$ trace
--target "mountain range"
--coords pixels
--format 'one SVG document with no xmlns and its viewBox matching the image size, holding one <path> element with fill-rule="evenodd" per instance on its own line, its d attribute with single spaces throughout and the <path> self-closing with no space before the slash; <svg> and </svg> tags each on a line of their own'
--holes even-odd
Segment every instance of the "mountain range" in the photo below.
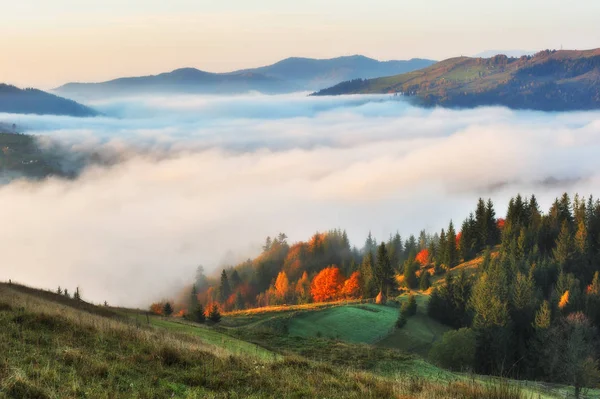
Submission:
<svg viewBox="0 0 600 399">
<path fill-rule="evenodd" d="M 383 78 L 350 80 L 320 91 L 312 95 L 372 94 L 389 93 L 408 97 L 418 105 L 454 107 L 471 107 L 491 105 L 500 105 L 515 109 L 528 109 L 550 111 L 562 111 L 600 109 L 600 49 L 582 51 L 574 50 L 547 50 L 539 52 L 532 56 L 523 56 L 519 58 L 510 58 L 505 55 L 499 55 L 489 58 L 458 57 L 445 60 L 420 70 Z"/>
<path fill-rule="evenodd" d="M 268 66 L 225 73 L 211 73 L 192 68 L 184 68 L 157 75 L 121 78 L 99 83 L 68 83 L 55 89 L 55 93 L 75 99 L 82 100 L 128 95 L 153 94 L 232 94 L 254 91 L 269 94 L 285 93 L 301 91 L 314 91 L 349 79 L 388 76 L 412 71 L 427 67 L 435 63 L 435 61 L 422 59 L 413 59 L 405 61 L 380 61 L 363 56 L 357 55 L 329 59 L 289 58 Z"/>
<path fill-rule="evenodd" d="M 99 115 L 97 111 L 71 100 L 67 99 L 36 89 L 29 88 L 25 89 L 21 89 L 14 86 L 0 83 L 0 112 L 6 113 L 29 114 L 40 114 L 65 115 L 82 117 Z"/>
</svg>

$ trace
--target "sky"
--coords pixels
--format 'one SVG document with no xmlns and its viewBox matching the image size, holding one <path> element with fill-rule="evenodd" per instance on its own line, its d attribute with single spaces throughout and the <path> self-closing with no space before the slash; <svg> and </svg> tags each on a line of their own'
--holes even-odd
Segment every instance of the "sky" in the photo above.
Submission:
<svg viewBox="0 0 600 399">
<path fill-rule="evenodd" d="M 328 58 L 344 55 L 361 54 L 383 60 L 420 57 L 438 60 L 461 55 L 473 55 L 486 50 L 522 50 L 533 51 L 549 48 L 587 49 L 600 46 L 600 2 L 596 0 L 492 0 L 484 2 L 477 0 L 326 0 L 283 1 L 279 0 L 84 0 L 0 0 L 0 53 L 3 57 L 0 67 L 0 82 L 50 89 L 70 81 L 94 82 L 119 77 L 159 73 L 182 67 L 192 67 L 215 72 L 265 65 L 290 56 Z"/>
<path fill-rule="evenodd" d="M 89 166 L 76 180 L 14 181 L 0 186 L 0 221 L 10 229 L 0 229 L 2 263 L 0 279 L 16 281 L 47 289 L 81 287 L 85 300 L 145 308 L 153 301 L 165 298 L 192 281 L 196 267 L 201 264 L 209 271 L 258 255 L 266 237 L 285 232 L 291 243 L 308 239 L 317 231 L 344 228 L 353 244 L 361 248 L 370 230 L 379 241 L 398 231 L 405 238 L 424 229 L 432 234 L 447 226 L 451 218 L 457 226 L 474 210 L 478 197 L 493 199 L 498 216 L 505 215 L 509 198 L 519 193 L 525 196 L 535 194 L 544 212 L 564 192 L 599 196 L 600 181 L 600 112 L 547 113 L 492 107 L 467 110 L 423 109 L 383 96 L 306 97 L 301 94 L 286 95 L 192 96 L 125 98 L 93 103 L 106 116 L 93 118 L 0 114 L 0 123 L 15 121 L 28 132 L 59 145 L 64 167 L 79 157 L 112 160 L 112 167 Z"/>
</svg>

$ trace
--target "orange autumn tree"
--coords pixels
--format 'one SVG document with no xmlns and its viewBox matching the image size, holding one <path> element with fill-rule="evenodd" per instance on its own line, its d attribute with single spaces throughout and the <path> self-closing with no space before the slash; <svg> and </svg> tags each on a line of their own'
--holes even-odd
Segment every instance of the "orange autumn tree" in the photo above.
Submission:
<svg viewBox="0 0 600 399">
<path fill-rule="evenodd" d="M 324 269 L 315 276 L 311 285 L 311 294 L 315 302 L 321 302 L 334 300 L 338 298 L 344 283 L 344 279 L 338 267 L 332 265 Z"/>
<path fill-rule="evenodd" d="M 421 266 L 425 266 L 430 263 L 430 257 L 429 250 L 427 249 L 422 249 L 417 255 L 415 259 Z"/>
<path fill-rule="evenodd" d="M 275 284 L 275 290 L 277 295 L 280 299 L 285 301 L 288 296 L 289 290 L 289 281 L 287 276 L 285 272 L 281 271 L 278 275 Z"/>
<path fill-rule="evenodd" d="M 157 315 L 162 315 L 163 313 L 163 311 L 164 303 L 152 303 L 150 307 L 150 312 Z"/>
<path fill-rule="evenodd" d="M 359 271 L 355 271 L 344 283 L 341 294 L 344 298 L 351 299 L 356 299 L 360 298 L 361 285 L 361 275 Z"/>
</svg>

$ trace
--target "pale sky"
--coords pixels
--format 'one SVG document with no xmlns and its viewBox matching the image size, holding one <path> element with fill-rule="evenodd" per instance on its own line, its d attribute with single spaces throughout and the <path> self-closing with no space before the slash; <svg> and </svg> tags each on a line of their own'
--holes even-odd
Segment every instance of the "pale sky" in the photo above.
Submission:
<svg viewBox="0 0 600 399">
<path fill-rule="evenodd" d="M 18 0 L 0 0 L 0 82 L 49 89 L 70 81 L 101 81 L 119 77 L 159 73 L 182 67 L 194 67 L 209 71 L 220 72 L 269 64 L 290 56 L 328 58 L 344 55 L 361 54 L 382 60 L 419 58 L 441 59 L 461 55 L 471 55 L 487 50 L 536 50 L 550 48 L 586 49 L 600 47 L 600 0 L 360 0 Z"/>
</svg>

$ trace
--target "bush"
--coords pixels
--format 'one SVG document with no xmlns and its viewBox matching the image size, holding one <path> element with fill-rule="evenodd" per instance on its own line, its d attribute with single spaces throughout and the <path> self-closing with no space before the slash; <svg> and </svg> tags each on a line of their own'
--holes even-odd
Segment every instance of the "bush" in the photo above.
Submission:
<svg viewBox="0 0 600 399">
<path fill-rule="evenodd" d="M 401 313 L 405 315 L 405 317 L 410 317 L 415 315 L 417 311 L 417 304 L 416 299 L 414 295 L 409 295 L 409 297 L 407 301 L 402 304 L 401 309 Z"/>
<path fill-rule="evenodd" d="M 400 312 L 400 314 L 395 324 L 396 328 L 400 329 L 401 328 L 405 326 L 407 322 L 407 319 L 404 313 Z"/>
<path fill-rule="evenodd" d="M 465 371 L 471 369 L 475 361 L 476 341 L 476 335 L 474 331 L 469 328 L 463 328 L 446 332 L 441 339 L 434 343 L 429 355 L 430 360 L 444 368 L 457 371 Z"/>
<path fill-rule="evenodd" d="M 429 289 L 431 286 L 430 274 L 427 270 L 423 270 L 422 274 L 421 275 L 419 283 L 419 287 L 421 291 L 425 291 Z"/>
</svg>

